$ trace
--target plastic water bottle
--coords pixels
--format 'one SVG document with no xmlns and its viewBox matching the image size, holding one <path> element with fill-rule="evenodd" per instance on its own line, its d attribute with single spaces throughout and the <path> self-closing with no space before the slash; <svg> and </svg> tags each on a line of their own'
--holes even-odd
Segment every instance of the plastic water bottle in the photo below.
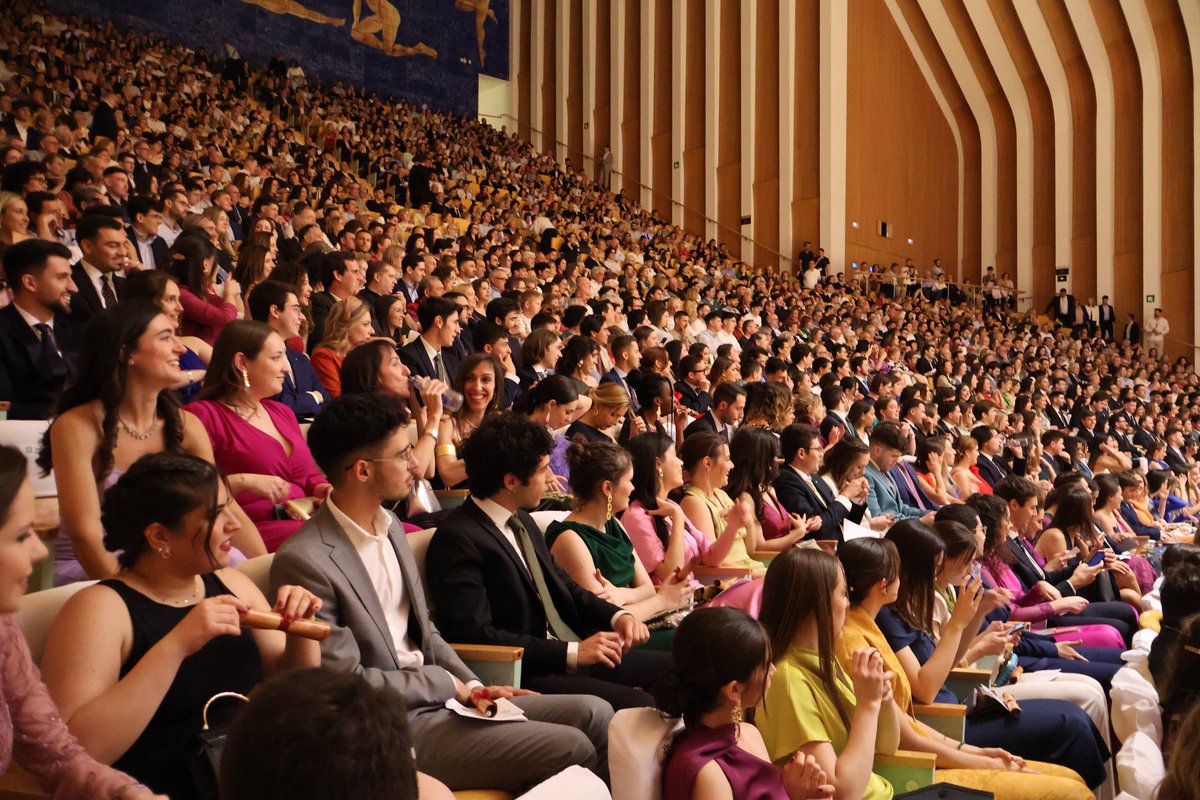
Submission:
<svg viewBox="0 0 1200 800">
<path fill-rule="evenodd" d="M 449 388 L 442 394 L 443 409 L 448 412 L 453 413 L 459 411 L 462 407 L 464 403 L 464 398 L 463 394 L 451 388 Z M 421 390 L 420 384 L 426 380 L 418 376 L 410 376 L 410 383 L 419 394 Z"/>
</svg>

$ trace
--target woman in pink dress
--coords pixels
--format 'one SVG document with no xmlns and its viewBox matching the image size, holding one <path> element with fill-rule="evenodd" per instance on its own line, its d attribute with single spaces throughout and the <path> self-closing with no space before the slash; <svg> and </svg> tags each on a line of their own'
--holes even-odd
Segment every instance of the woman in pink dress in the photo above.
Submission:
<svg viewBox="0 0 1200 800">
<path fill-rule="evenodd" d="M 736 432 L 730 445 L 730 457 L 734 464 L 729 476 L 726 492 L 733 498 L 747 493 L 754 502 L 762 532 L 762 541 L 757 543 L 757 550 L 770 551 L 782 551 L 800 542 L 812 531 L 819 529 L 821 519 L 789 514 L 779 501 L 772 485 L 779 473 L 780 441 L 778 435 L 763 427 L 743 426 Z"/>
<path fill-rule="evenodd" d="M 621 522 L 633 544 L 638 557 L 657 587 L 677 570 L 685 569 L 689 565 L 719 566 L 723 563 L 737 537 L 737 527 L 729 526 L 712 544 L 686 517 L 679 506 L 668 498 L 668 493 L 683 485 L 682 462 L 675 453 L 673 440 L 664 434 L 653 432 L 634 437 L 625 445 L 632 457 L 634 490 L 629 505 L 621 517 Z M 760 579 L 740 581 L 727 588 L 710 601 L 710 605 L 739 607 L 754 616 L 758 614 L 762 584 Z M 701 583 L 692 578 L 693 589 L 703 588 Z"/>
<path fill-rule="evenodd" d="M 180 287 L 180 300 L 183 306 L 180 335 L 198 337 L 211 346 L 226 324 L 236 319 L 243 309 L 240 287 L 230 275 L 222 287 L 222 293 L 218 296 L 215 287 L 217 249 L 208 241 L 194 236 L 183 235 L 178 239 L 172 249 L 166 270 Z"/>
<path fill-rule="evenodd" d="M 196 415 L 207 430 L 219 468 L 228 474 L 236 499 L 257 527 L 269 552 L 273 552 L 303 523 L 287 515 L 286 502 L 307 496 L 323 500 L 331 487 L 316 466 L 292 410 L 282 404 L 268 399 L 281 391 L 287 364 L 284 341 L 263 322 L 238 321 L 229 324 L 217 341 L 199 400 L 189 405 L 189 411 Z"/>
<path fill-rule="evenodd" d="M 0 445 L 0 773 L 6 773 L 14 758 L 56 800 L 76 799 L 137 800 L 159 797 L 128 775 L 97 762 L 83 748 L 67 728 L 41 680 L 26 643 L 11 615 L 19 609 L 34 563 L 47 556 L 47 550 L 32 529 L 35 511 L 34 492 L 27 478 L 27 461 L 18 449 Z"/>
<path fill-rule="evenodd" d="M 951 480 L 957 492 L 958 498 L 964 501 L 974 493 L 992 494 L 992 489 L 988 483 L 979 476 L 977 463 L 979 454 L 979 443 L 971 436 L 961 436 L 954 442 L 954 449 L 956 456 L 951 474 Z"/>
</svg>

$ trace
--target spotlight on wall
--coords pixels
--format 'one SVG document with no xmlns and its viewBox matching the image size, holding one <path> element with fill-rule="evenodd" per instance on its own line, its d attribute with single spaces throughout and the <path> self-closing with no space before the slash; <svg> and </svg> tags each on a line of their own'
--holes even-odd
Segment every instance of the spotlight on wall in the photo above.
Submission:
<svg viewBox="0 0 1200 800">
<path fill-rule="evenodd" d="M 913 244 L 913 240 L 912 238 L 908 238 L 907 240 L 907 244 L 911 245 Z"/>
<path fill-rule="evenodd" d="M 852 221 L 850 226 L 854 229 L 858 229 L 860 224 L 856 221 Z"/>
</svg>

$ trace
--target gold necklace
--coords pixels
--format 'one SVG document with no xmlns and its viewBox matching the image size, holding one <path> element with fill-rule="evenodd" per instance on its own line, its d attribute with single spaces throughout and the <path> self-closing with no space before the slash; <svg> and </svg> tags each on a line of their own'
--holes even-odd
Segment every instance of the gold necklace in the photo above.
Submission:
<svg viewBox="0 0 1200 800">
<path fill-rule="evenodd" d="M 203 582 L 199 575 L 195 577 L 199 580 L 198 584 L 194 582 L 193 589 L 190 595 L 182 600 L 166 598 L 160 594 L 145 577 L 131 570 L 127 571 L 137 576 L 139 580 L 148 590 L 153 599 L 161 604 L 179 607 L 183 607 L 193 604 L 198 597 L 203 586 Z"/>
<path fill-rule="evenodd" d="M 229 401 L 222 401 L 226 406 L 241 418 L 246 421 L 260 417 L 262 413 L 262 407 L 256 403 L 251 407 L 249 411 L 243 411 L 242 408 Z"/>
</svg>

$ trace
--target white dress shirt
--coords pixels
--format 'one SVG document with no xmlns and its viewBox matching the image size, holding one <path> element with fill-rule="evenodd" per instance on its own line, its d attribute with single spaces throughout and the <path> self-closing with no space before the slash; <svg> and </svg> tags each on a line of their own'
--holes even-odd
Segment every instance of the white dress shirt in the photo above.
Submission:
<svg viewBox="0 0 1200 800">
<path fill-rule="evenodd" d="M 332 515 L 356 550 L 381 606 L 396 656 L 401 668 L 415 668 L 423 665 L 423 654 L 408 637 L 409 618 L 411 605 L 404 583 L 398 557 L 389 536 L 390 516 L 381 506 L 372 518 L 372 531 L 365 530 L 336 507 L 331 496 L 324 500 Z"/>
<path fill-rule="evenodd" d="M 80 262 L 84 271 L 87 275 L 95 290 L 100 304 L 104 308 L 108 308 L 104 298 L 103 285 L 105 274 L 85 260 Z M 115 281 L 109 276 L 113 293 L 116 294 L 116 288 Z"/>
</svg>

